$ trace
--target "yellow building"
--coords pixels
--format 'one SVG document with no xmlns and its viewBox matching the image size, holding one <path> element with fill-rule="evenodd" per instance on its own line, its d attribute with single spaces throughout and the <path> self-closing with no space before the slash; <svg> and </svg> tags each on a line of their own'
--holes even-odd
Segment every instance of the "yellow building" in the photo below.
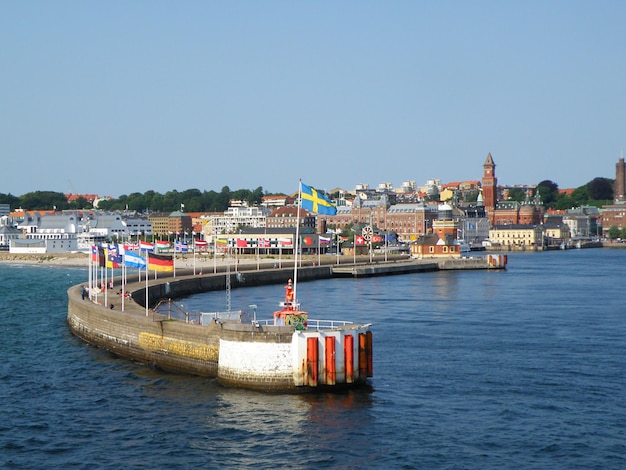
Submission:
<svg viewBox="0 0 626 470">
<path fill-rule="evenodd" d="M 548 223 L 544 225 L 544 245 L 546 246 L 566 244 L 571 241 L 571 237 L 570 228 L 568 224 L 564 223 L 560 224 Z"/>
<path fill-rule="evenodd" d="M 543 246 L 543 237 L 544 235 L 542 227 L 537 225 L 514 224 L 508 225 L 494 225 L 489 231 L 489 238 L 492 244 L 500 245 L 506 247 L 539 247 Z"/>
</svg>

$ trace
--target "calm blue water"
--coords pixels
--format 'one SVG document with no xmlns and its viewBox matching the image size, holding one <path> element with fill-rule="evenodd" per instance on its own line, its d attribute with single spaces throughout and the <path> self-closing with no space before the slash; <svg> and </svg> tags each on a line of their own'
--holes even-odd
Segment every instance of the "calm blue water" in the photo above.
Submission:
<svg viewBox="0 0 626 470">
<path fill-rule="evenodd" d="M 221 467 L 358 468 L 626 468 L 626 312 L 623 289 L 626 252 L 597 249 L 533 254 L 510 254 L 508 271 L 442 272 L 357 280 L 347 279 L 298 284 L 298 297 L 315 318 L 341 318 L 374 323 L 374 376 L 371 389 L 345 393 L 302 396 L 271 395 L 221 388 L 215 380 L 162 373 L 86 345 L 69 333 L 66 324 L 66 288 L 87 279 L 87 269 L 0 265 L 0 468 L 217 468 Z M 259 317 L 269 317 L 283 294 L 282 286 L 233 290 L 233 308 L 259 305 Z M 224 310 L 225 293 L 212 293 L 183 300 L 186 310 Z"/>
</svg>

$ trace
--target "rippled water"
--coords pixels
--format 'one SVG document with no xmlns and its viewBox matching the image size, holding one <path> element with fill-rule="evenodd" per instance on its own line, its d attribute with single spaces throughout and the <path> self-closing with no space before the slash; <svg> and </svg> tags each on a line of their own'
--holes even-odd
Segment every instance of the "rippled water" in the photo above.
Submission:
<svg viewBox="0 0 626 470">
<path fill-rule="evenodd" d="M 511 254 L 507 271 L 440 272 L 355 280 L 345 279 L 298 283 L 298 296 L 312 317 L 373 322 L 374 338 L 374 376 L 371 388 L 343 393 L 299 396 L 263 394 L 222 388 L 212 379 L 166 374 L 86 345 L 69 333 L 66 323 L 66 287 L 87 280 L 87 269 L 0 265 L 0 399 L 0 465 L 4 468 L 175 468 L 256 467 L 325 468 L 626 468 L 626 314 L 622 286 L 626 251 L 598 249 L 534 254 Z M 233 308 L 259 305 L 259 317 L 269 317 L 283 294 L 282 285 L 232 290 Z M 224 310 L 226 303 L 225 293 L 209 293 L 180 301 L 188 311 Z"/>
</svg>

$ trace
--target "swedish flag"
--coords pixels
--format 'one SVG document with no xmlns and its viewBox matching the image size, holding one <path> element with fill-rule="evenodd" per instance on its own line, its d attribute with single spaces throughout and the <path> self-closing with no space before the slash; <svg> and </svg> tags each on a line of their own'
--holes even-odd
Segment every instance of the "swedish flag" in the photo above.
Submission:
<svg viewBox="0 0 626 470">
<path fill-rule="evenodd" d="M 337 211 L 336 206 L 325 196 L 312 187 L 308 186 L 301 182 L 301 207 L 311 212 L 326 215 L 335 215 Z"/>
</svg>

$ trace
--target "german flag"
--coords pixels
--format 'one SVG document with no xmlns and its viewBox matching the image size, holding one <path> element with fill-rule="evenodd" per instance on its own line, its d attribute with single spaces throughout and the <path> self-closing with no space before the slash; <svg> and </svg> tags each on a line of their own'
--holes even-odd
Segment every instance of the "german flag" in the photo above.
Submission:
<svg viewBox="0 0 626 470">
<path fill-rule="evenodd" d="M 172 256 L 148 253 L 148 270 L 151 270 L 159 272 L 174 272 L 174 262 Z"/>
</svg>

